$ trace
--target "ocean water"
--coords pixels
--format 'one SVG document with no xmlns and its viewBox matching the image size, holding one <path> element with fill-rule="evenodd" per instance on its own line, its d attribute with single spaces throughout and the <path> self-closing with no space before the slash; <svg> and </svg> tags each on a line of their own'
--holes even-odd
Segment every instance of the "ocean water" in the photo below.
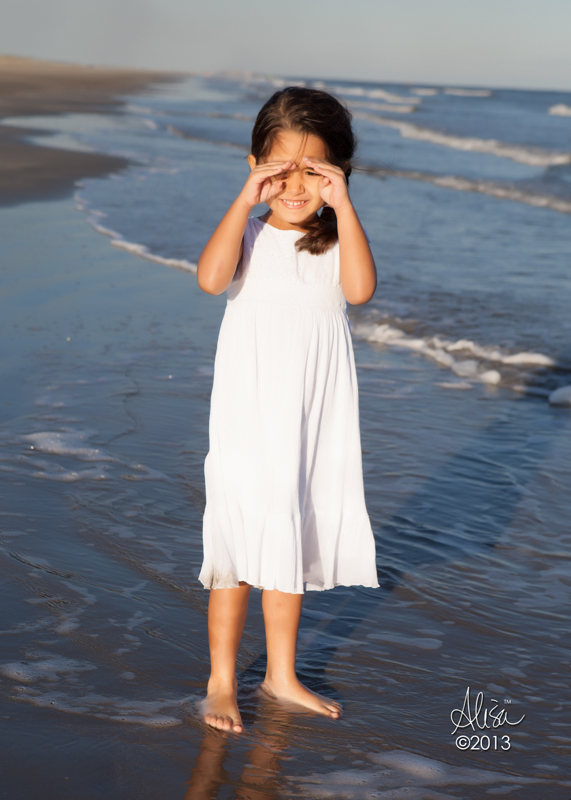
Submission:
<svg viewBox="0 0 571 800">
<path fill-rule="evenodd" d="M 2 714 L 13 719 L 25 708 L 65 751 L 69 724 L 90 738 L 86 759 L 94 764 L 111 741 L 122 755 L 144 746 L 149 758 L 138 778 L 126 771 L 104 787 L 109 797 L 174 796 L 193 798 L 477 798 L 498 796 L 563 799 L 569 797 L 569 598 L 570 592 L 571 368 L 571 93 L 304 80 L 338 94 L 353 110 L 360 146 L 350 189 L 375 254 L 380 283 L 372 302 L 349 310 L 358 371 L 366 499 L 377 541 L 380 589 L 344 588 L 305 596 L 297 671 L 310 686 L 341 700 L 345 714 L 337 724 L 273 706 L 256 692 L 264 670 L 263 624 L 255 591 L 238 666 L 247 735 L 239 739 L 205 730 L 196 712 L 208 675 L 206 632 L 207 594 L 198 583 L 209 397 L 217 333 L 226 300 L 202 295 L 195 282 L 195 265 L 204 243 L 245 180 L 250 129 L 263 100 L 288 80 L 233 75 L 193 78 L 128 99 L 124 114 L 25 119 L 34 142 L 127 155 L 135 163 L 121 174 L 82 182 L 71 201 L 1 211 L 4 242 L 14 241 L 2 279 L 13 300 L 4 322 L 18 330 L 2 369 L 10 391 L 0 431 L 0 466 L 4 485 L 0 551 L 6 600 L 0 668 Z M 24 212 L 44 244 L 22 273 Z M 453 728 L 468 691 L 470 709 L 483 702 L 478 720 Z M 493 727 L 493 707 L 504 711 L 503 724 Z"/>
</svg>

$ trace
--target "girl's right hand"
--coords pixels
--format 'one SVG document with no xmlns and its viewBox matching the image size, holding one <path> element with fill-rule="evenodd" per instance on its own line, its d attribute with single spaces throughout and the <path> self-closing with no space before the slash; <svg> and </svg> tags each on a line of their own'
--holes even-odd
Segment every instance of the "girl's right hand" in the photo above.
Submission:
<svg viewBox="0 0 571 800">
<path fill-rule="evenodd" d="M 291 160 L 286 162 L 268 162 L 258 165 L 253 166 L 250 174 L 239 196 L 252 208 L 258 204 L 270 200 L 284 190 L 286 184 L 284 180 L 279 177 L 294 167 L 296 165 Z"/>
</svg>

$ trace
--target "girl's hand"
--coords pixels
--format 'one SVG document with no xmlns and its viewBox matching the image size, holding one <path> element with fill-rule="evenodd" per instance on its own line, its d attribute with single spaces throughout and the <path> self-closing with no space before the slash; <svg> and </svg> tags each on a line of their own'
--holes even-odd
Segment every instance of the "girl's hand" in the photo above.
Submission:
<svg viewBox="0 0 571 800">
<path fill-rule="evenodd" d="M 263 202 L 267 202 L 280 193 L 285 187 L 285 181 L 278 176 L 288 172 L 295 164 L 290 161 L 285 162 L 269 162 L 254 166 L 239 196 L 252 208 L 258 204 Z"/>
<path fill-rule="evenodd" d="M 319 182 L 319 190 L 321 198 L 331 207 L 337 212 L 343 207 L 351 204 L 348 192 L 346 177 L 342 169 L 327 162 L 319 159 L 311 159 L 305 156 L 303 160 L 313 171 L 323 176 Z"/>
</svg>

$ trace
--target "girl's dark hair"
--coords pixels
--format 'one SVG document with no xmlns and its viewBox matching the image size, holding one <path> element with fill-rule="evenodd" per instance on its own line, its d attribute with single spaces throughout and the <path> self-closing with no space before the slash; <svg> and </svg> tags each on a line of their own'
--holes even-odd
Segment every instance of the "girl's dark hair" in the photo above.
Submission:
<svg viewBox="0 0 571 800">
<path fill-rule="evenodd" d="M 294 85 L 277 92 L 267 101 L 258 114 L 252 133 L 251 152 L 258 163 L 269 154 L 280 131 L 289 130 L 319 137 L 325 144 L 329 162 L 344 170 L 348 182 L 352 170 L 351 161 L 356 148 L 356 139 L 351 126 L 352 115 L 346 107 L 331 95 L 323 91 Z M 327 206 L 308 227 L 308 232 L 295 243 L 298 251 L 306 250 L 315 255 L 326 252 L 338 239 L 337 222 L 334 210 Z"/>
</svg>

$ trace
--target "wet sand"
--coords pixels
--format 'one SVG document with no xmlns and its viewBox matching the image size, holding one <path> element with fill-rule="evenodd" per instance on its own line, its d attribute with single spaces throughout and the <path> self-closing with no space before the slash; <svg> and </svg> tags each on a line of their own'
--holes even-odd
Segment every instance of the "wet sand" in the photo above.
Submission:
<svg viewBox="0 0 571 800">
<path fill-rule="evenodd" d="M 153 84 L 175 81 L 178 76 L 170 73 L 135 70 L 119 70 L 66 64 L 0 55 L 0 118 L 76 113 L 121 111 L 123 103 L 119 95 L 133 94 L 146 90 Z M 127 160 L 96 153 L 83 153 L 45 146 L 37 147 L 26 142 L 24 137 L 32 135 L 30 129 L 23 129 L 16 126 L 5 125 L 0 127 L 0 205 L 13 205 L 31 199 L 63 196 L 71 192 L 76 181 L 84 177 L 94 177 L 121 169 L 128 164 Z"/>
</svg>

